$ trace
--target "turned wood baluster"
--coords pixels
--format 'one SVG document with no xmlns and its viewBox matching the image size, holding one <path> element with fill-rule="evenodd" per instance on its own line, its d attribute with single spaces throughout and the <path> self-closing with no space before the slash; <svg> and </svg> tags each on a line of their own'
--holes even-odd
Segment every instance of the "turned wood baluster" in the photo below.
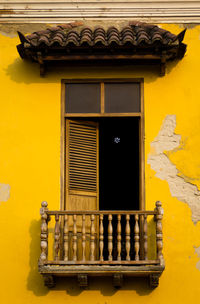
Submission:
<svg viewBox="0 0 200 304">
<path fill-rule="evenodd" d="M 95 227 L 94 225 L 95 215 L 91 215 L 91 224 L 90 239 L 90 260 L 93 261 L 95 260 L 94 252 L 95 250 Z"/>
<path fill-rule="evenodd" d="M 46 212 L 47 211 L 48 211 L 47 205 L 48 206 L 47 202 L 43 201 L 41 205 L 43 207 L 40 209 L 41 219 L 41 237 L 40 235 L 41 240 L 40 244 L 41 250 L 40 260 L 41 262 L 45 262 L 47 260 L 48 252 L 48 216 Z"/>
<path fill-rule="evenodd" d="M 130 221 L 129 223 L 130 219 L 130 215 L 126 215 L 126 226 L 125 230 L 126 236 L 126 260 L 129 261 L 130 261 Z"/>
<path fill-rule="evenodd" d="M 59 260 L 59 256 L 60 242 L 60 231 L 59 216 L 57 213 L 55 216 L 55 223 L 54 238 L 54 251 L 55 261 L 58 261 Z"/>
<path fill-rule="evenodd" d="M 163 253 L 162 255 L 163 243 L 162 225 L 163 212 L 162 205 L 160 201 L 157 201 L 156 204 L 156 212 L 157 210 L 156 219 L 156 235 L 157 253 L 157 257 L 160 261 L 161 264 L 164 264 Z"/>
<path fill-rule="evenodd" d="M 110 213 L 108 216 L 108 222 L 109 220 L 108 227 L 108 255 L 109 253 L 108 258 L 109 259 L 107 260 L 112 261 L 113 257 L 112 259 L 113 242 L 112 244 L 113 237 L 112 232 L 113 234 L 112 220 L 112 216 Z"/>
<path fill-rule="evenodd" d="M 148 246 L 147 239 L 148 241 L 147 231 L 147 216 L 148 215 L 144 214 L 144 222 L 143 226 L 144 238 L 144 259 L 147 260 L 148 260 Z"/>
<path fill-rule="evenodd" d="M 100 261 L 103 261 L 104 259 L 103 255 L 104 241 L 104 237 L 103 232 L 104 234 L 103 219 L 103 214 L 100 214 L 100 245 L 99 243 L 100 249 Z"/>
<path fill-rule="evenodd" d="M 120 261 L 121 261 L 121 215 L 118 215 L 117 217 L 118 221 L 117 226 L 117 254 L 118 252 L 117 260 Z"/>
<path fill-rule="evenodd" d="M 73 247 L 72 245 L 73 249 L 73 261 L 76 261 L 77 259 L 77 224 L 76 226 L 77 215 L 73 215 Z"/>
<path fill-rule="evenodd" d="M 85 216 L 83 213 L 82 218 L 82 260 L 85 261 L 86 259 L 85 253 L 86 247 L 86 235 L 85 220 Z"/>
<path fill-rule="evenodd" d="M 64 220 L 64 261 L 68 261 L 69 257 L 68 258 L 69 244 L 69 235 L 68 220 L 68 215 L 65 215 Z"/>
<path fill-rule="evenodd" d="M 139 238 L 140 240 L 139 234 L 140 230 L 139 232 L 139 225 L 138 223 L 139 217 L 137 213 L 135 216 L 135 223 L 134 232 L 135 234 L 134 238 L 135 242 L 135 260 L 138 261 L 139 259 L 139 247 L 140 249 Z"/>
</svg>

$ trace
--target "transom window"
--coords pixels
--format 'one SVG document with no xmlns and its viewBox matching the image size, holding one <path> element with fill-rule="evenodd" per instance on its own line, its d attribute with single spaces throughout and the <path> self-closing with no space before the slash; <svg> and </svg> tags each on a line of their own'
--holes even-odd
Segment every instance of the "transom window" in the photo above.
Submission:
<svg viewBox="0 0 200 304">
<path fill-rule="evenodd" d="M 128 116 L 132 113 L 141 113 L 141 89 L 140 82 L 116 82 L 112 81 L 108 82 L 96 82 L 70 82 L 64 83 L 65 95 L 65 114 L 79 114 L 83 115 L 88 113 L 99 114 L 121 114 L 119 113 L 127 114 Z"/>
</svg>

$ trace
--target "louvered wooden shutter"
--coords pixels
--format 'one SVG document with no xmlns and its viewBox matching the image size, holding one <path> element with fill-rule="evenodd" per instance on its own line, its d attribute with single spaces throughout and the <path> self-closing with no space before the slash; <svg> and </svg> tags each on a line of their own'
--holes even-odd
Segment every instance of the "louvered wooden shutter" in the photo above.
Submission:
<svg viewBox="0 0 200 304">
<path fill-rule="evenodd" d="M 98 124 L 94 122 L 81 121 L 77 120 L 67 120 L 66 123 L 66 187 L 68 195 L 67 200 L 69 209 L 76 210 L 88 209 L 88 208 L 92 210 L 97 209 L 98 181 Z M 95 203 L 93 198 L 93 197 L 95 198 Z"/>
</svg>

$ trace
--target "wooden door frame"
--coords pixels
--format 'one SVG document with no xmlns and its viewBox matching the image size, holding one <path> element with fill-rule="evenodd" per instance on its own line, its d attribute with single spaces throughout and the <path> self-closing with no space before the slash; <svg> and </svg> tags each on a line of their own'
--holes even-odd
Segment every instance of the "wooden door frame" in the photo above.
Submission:
<svg viewBox="0 0 200 304">
<path fill-rule="evenodd" d="M 92 117 L 139 117 L 139 210 L 145 210 L 145 161 L 144 136 L 145 132 L 144 121 L 144 78 L 127 78 L 119 79 L 107 78 L 105 79 L 65 79 L 61 80 L 61 141 L 60 145 L 61 149 L 60 154 L 60 169 L 61 173 L 60 184 L 60 209 L 65 211 L 65 195 L 66 191 L 65 180 L 65 166 L 66 168 L 65 159 L 65 123 L 66 118 L 72 118 L 85 117 L 83 118 Z M 122 83 L 131 82 L 140 84 L 140 101 L 141 99 L 140 108 L 140 112 L 136 113 L 116 113 L 112 114 L 108 113 L 102 113 L 102 109 L 104 109 L 104 83 L 107 82 Z M 97 113 L 91 114 L 92 113 L 68 114 L 65 113 L 65 83 L 101 83 L 101 113 Z"/>
</svg>

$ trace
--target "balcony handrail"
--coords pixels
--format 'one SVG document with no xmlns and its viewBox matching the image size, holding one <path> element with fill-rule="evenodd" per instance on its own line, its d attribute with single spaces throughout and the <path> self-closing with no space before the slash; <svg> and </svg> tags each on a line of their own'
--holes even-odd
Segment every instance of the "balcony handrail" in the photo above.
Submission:
<svg viewBox="0 0 200 304">
<path fill-rule="evenodd" d="M 128 210 L 130 211 L 124 210 L 85 210 L 79 210 L 71 211 L 66 210 L 54 211 L 56 210 L 49 211 L 51 210 L 46 211 L 46 214 L 49 215 L 93 215 L 91 214 L 98 215 L 102 214 L 105 215 L 110 215 L 108 214 L 117 215 L 134 215 L 138 214 L 139 215 L 155 215 L 159 212 L 155 209 L 154 211 L 140 210 Z"/>
<path fill-rule="evenodd" d="M 40 211 L 41 215 L 41 247 L 40 264 L 78 264 L 131 264 L 155 264 L 164 265 L 162 250 L 163 246 L 162 223 L 163 211 L 161 202 L 157 201 L 155 211 L 137 210 L 79 210 L 69 211 L 67 210 L 53 211 L 48 210 L 46 201 L 42 203 L 42 207 Z M 157 256 L 155 260 L 148 259 L 148 246 L 147 219 L 148 215 L 153 216 L 155 223 L 155 230 L 156 248 Z M 54 241 L 54 261 L 48 261 L 48 226 L 51 216 L 55 216 Z M 81 241 L 81 247 L 78 247 L 78 241 Z M 143 250 L 142 257 L 140 250 Z M 78 218 L 82 221 L 78 223 Z M 89 235 L 89 240 L 85 237 Z M 88 253 L 86 247 L 90 249 Z M 77 228 L 81 229 L 80 233 Z M 105 247 L 106 240 L 106 249 Z"/>
</svg>

